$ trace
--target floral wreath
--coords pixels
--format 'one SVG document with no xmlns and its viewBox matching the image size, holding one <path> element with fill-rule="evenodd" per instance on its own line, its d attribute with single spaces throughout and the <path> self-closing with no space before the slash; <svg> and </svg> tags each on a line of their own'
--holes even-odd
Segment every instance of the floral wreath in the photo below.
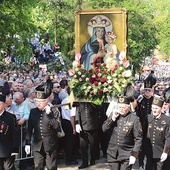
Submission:
<svg viewBox="0 0 170 170">
<path fill-rule="evenodd" d="M 71 79 L 69 85 L 73 93 L 75 98 L 80 99 L 88 100 L 88 101 L 93 103 L 97 105 L 100 105 L 107 100 L 109 99 L 107 98 L 117 97 L 124 87 L 126 87 L 128 83 L 132 82 L 132 73 L 130 69 L 128 68 L 129 66 L 129 62 L 123 58 L 121 58 L 121 61 L 119 65 L 115 65 L 113 69 L 112 70 L 108 70 L 105 63 L 91 63 L 94 67 L 88 71 L 81 65 L 79 64 L 79 60 L 81 57 L 80 53 L 79 55 L 78 53 L 75 58 L 75 61 L 73 61 L 73 69 L 69 70 L 69 75 L 70 73 Z"/>
</svg>

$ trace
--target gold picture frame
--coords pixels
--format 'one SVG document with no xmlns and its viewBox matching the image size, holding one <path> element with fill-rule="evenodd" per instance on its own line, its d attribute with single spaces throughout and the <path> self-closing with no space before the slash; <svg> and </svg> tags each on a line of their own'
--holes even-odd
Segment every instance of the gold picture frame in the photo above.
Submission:
<svg viewBox="0 0 170 170">
<path fill-rule="evenodd" d="M 82 48 L 88 40 L 92 37 L 92 33 L 90 33 L 90 24 L 93 25 L 92 20 L 95 19 L 97 20 L 97 17 L 101 17 L 101 19 L 109 21 L 109 24 L 105 27 L 106 31 L 107 32 L 111 31 L 115 33 L 117 37 L 116 38 L 115 44 L 119 50 L 121 53 L 121 51 L 125 52 L 126 55 L 127 51 L 127 13 L 126 9 L 122 8 L 115 8 L 113 9 L 108 9 L 90 10 L 86 10 L 76 11 L 75 16 L 75 54 L 80 53 L 80 52 Z"/>
</svg>

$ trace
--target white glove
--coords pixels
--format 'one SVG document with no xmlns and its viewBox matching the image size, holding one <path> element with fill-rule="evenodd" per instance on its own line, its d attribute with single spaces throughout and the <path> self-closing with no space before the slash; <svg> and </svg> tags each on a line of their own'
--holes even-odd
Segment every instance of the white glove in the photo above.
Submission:
<svg viewBox="0 0 170 170">
<path fill-rule="evenodd" d="M 47 107 L 46 105 L 44 109 L 47 115 L 48 114 L 51 112 L 51 109 L 49 105 L 47 105 Z"/>
<path fill-rule="evenodd" d="M 30 153 L 30 145 L 26 145 L 25 147 L 25 151 L 28 156 Z"/>
<path fill-rule="evenodd" d="M 11 153 L 11 157 L 12 156 L 18 155 L 18 153 Z"/>
<path fill-rule="evenodd" d="M 76 132 L 79 133 L 81 132 L 79 131 L 82 131 L 80 124 L 76 124 Z"/>
<path fill-rule="evenodd" d="M 112 120 L 115 121 L 116 119 L 119 115 L 120 114 L 116 111 L 118 110 L 115 110 L 112 115 Z"/>
<path fill-rule="evenodd" d="M 160 162 L 163 162 L 167 159 L 168 155 L 168 154 L 163 152 L 160 159 L 161 159 Z"/>
<path fill-rule="evenodd" d="M 112 115 L 113 111 L 113 110 L 117 109 L 117 102 L 115 101 L 111 101 L 108 107 L 106 112 L 106 116 L 109 117 Z"/>
<path fill-rule="evenodd" d="M 134 156 L 130 156 L 129 161 L 129 165 L 133 165 L 135 163 L 136 159 Z"/>
</svg>

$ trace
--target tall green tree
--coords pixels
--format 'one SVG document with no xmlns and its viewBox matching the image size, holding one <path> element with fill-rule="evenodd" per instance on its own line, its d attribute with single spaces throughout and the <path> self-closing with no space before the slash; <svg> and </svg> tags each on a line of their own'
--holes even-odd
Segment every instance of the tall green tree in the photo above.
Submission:
<svg viewBox="0 0 170 170">
<path fill-rule="evenodd" d="M 10 50 L 10 46 L 15 46 L 15 51 L 16 55 L 21 57 L 22 58 L 26 56 L 24 56 L 29 50 L 27 41 L 28 33 L 29 32 L 35 29 L 35 27 L 32 21 L 31 20 L 30 14 L 33 7 L 35 7 L 36 3 L 34 0 L 21 0 L 23 1 L 17 0 L 12 0 L 8 1 L 4 1 L 4 2 L 0 4 L 0 49 L 5 51 Z"/>
</svg>

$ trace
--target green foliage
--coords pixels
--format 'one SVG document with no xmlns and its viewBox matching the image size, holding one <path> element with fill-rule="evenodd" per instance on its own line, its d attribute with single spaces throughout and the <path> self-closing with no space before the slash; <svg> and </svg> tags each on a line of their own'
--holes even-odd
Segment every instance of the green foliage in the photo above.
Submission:
<svg viewBox="0 0 170 170">
<path fill-rule="evenodd" d="M 74 31 L 75 17 L 74 10 L 89 9 L 97 9 L 122 8 L 126 8 L 128 13 L 128 42 L 127 40 L 128 48 L 128 57 L 134 67 L 135 71 L 141 70 L 140 69 L 141 64 L 145 57 L 153 55 L 153 51 L 158 44 L 163 55 L 168 58 L 170 54 L 170 38 L 169 40 L 170 32 L 170 5 L 169 0 L 164 0 L 160 1 L 154 0 L 103 0 L 100 1 L 96 0 L 13 0 L 7 1 L 7 0 L 0 3 L 0 50 L 6 50 L 8 46 L 14 44 L 17 50 L 12 52 L 27 62 L 31 54 L 31 51 L 27 42 L 27 38 L 30 37 L 40 28 L 43 36 L 46 30 L 49 29 L 50 41 L 52 47 L 56 41 L 59 44 L 62 52 L 67 59 L 74 59 L 74 49 L 75 35 Z M 16 33 L 20 35 L 20 39 L 13 38 Z M 11 38 L 6 38 L 7 33 L 10 33 Z"/>
</svg>

